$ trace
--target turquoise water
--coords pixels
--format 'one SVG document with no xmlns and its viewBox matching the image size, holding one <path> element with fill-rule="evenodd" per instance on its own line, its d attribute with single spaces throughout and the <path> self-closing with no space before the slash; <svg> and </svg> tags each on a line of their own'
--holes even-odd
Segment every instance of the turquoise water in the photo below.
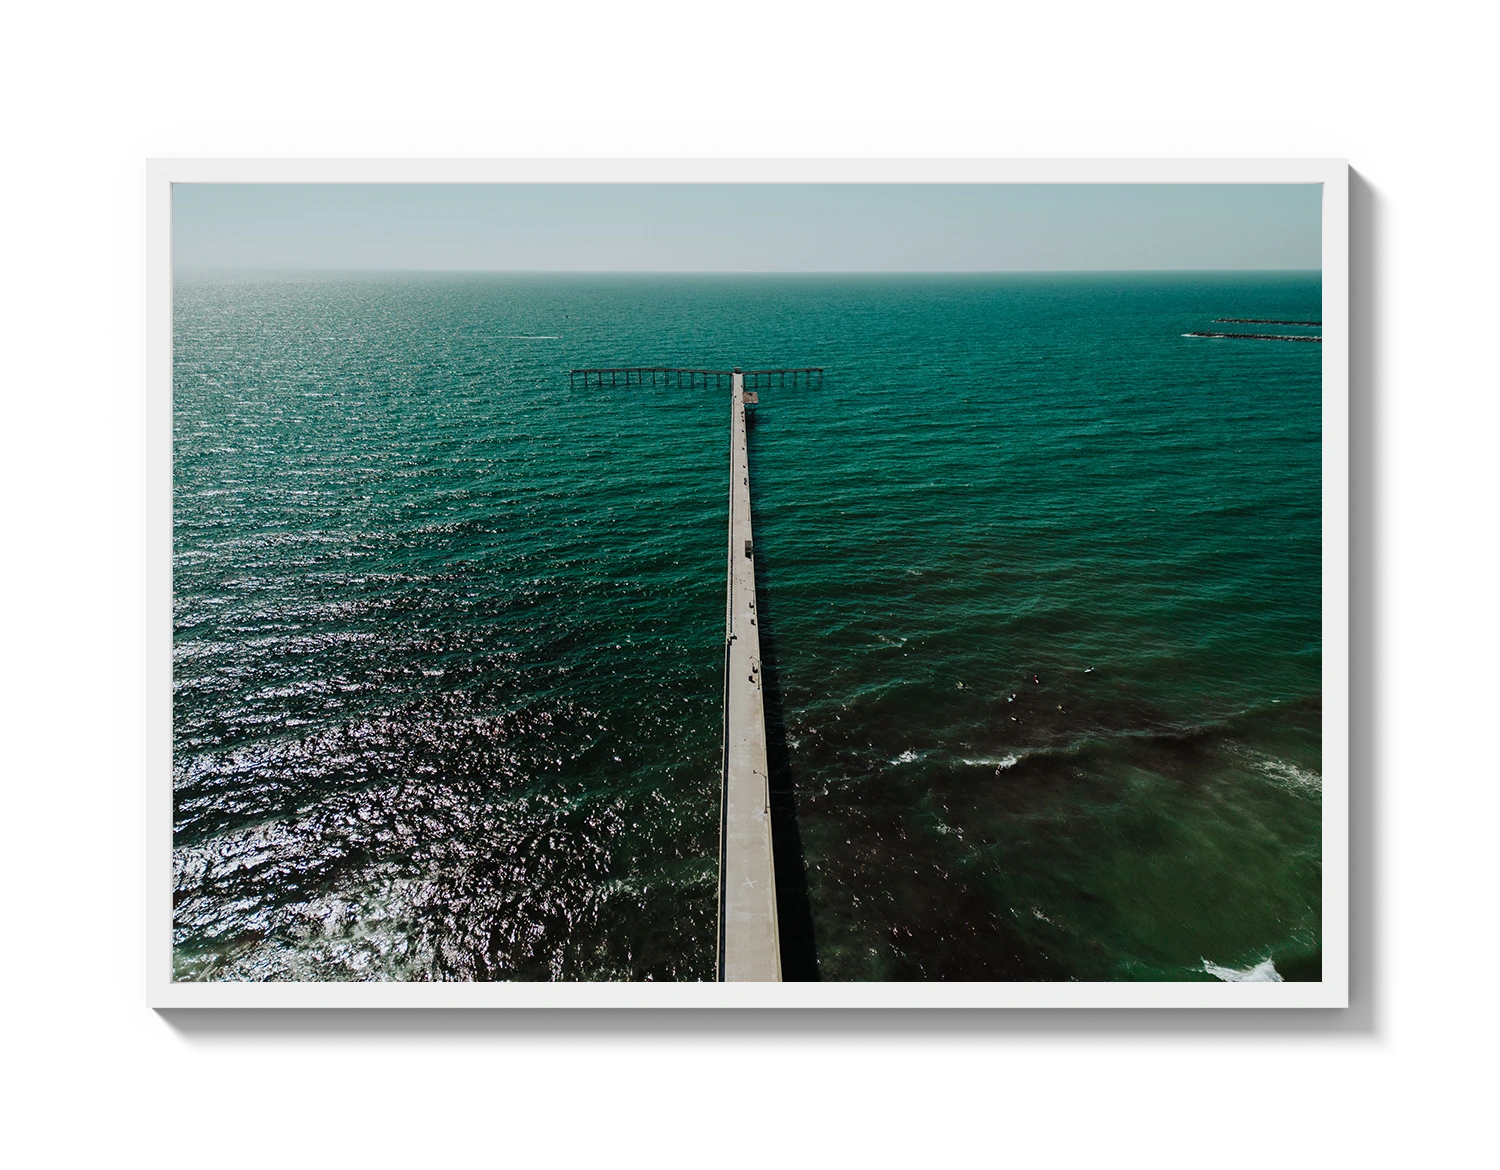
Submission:
<svg viewBox="0 0 1500 1170">
<path fill-rule="evenodd" d="M 1318 978 L 1320 958 L 1320 349 L 1317 345 L 1183 338 L 1218 317 L 1319 318 L 1317 274 L 946 277 L 595 277 L 397 274 L 179 277 L 175 305 L 174 568 L 175 974 L 182 979 L 704 979 L 714 977 L 728 401 L 714 390 L 568 387 L 570 366 L 824 366 L 824 387 L 765 390 L 750 442 L 786 968 L 793 978 L 852 979 L 1207 979 L 1272 961 L 1283 978 Z"/>
</svg>

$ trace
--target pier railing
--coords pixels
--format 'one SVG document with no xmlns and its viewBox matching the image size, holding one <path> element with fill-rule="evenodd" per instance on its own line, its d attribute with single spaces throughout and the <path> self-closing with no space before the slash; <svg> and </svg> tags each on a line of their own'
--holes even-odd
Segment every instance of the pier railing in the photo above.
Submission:
<svg viewBox="0 0 1500 1170">
<path fill-rule="evenodd" d="M 734 371 L 670 367 L 604 367 L 569 370 L 570 388 L 595 386 L 599 387 L 642 386 L 649 385 L 691 389 L 700 386 L 728 389 Z M 820 367 L 806 367 L 742 371 L 745 389 L 764 389 L 773 386 L 786 387 L 790 375 L 790 385 L 822 386 L 824 370 Z"/>
</svg>

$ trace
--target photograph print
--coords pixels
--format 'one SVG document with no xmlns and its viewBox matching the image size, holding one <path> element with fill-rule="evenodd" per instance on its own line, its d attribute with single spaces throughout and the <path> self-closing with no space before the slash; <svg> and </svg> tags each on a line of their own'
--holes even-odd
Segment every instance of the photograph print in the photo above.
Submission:
<svg viewBox="0 0 1500 1170">
<path fill-rule="evenodd" d="M 1324 477 L 1324 405 L 1324 186 L 1317 182 L 174 182 L 171 191 L 171 983 L 1319 983 L 1325 976 Z"/>
</svg>

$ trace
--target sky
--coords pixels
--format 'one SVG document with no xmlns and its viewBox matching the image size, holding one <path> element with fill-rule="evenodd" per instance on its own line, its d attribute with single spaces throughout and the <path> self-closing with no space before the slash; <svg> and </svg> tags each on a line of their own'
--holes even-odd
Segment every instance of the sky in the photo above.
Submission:
<svg viewBox="0 0 1500 1170">
<path fill-rule="evenodd" d="M 1321 187 L 1317 185 L 1070 184 L 176 184 L 173 193 L 173 256 L 175 269 L 368 269 L 481 271 L 692 272 L 948 272 L 1311 269 L 1321 266 Z"/>
</svg>

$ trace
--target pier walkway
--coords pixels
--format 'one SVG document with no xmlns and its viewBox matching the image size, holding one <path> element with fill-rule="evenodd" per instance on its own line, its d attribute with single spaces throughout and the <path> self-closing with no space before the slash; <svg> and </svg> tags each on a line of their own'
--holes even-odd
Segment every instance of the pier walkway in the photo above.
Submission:
<svg viewBox="0 0 1500 1170">
<path fill-rule="evenodd" d="M 745 374 L 735 369 L 731 377 L 730 482 L 721 843 L 718 977 L 720 981 L 781 981 L 781 969 L 772 848 L 768 770 L 758 625 L 755 610 L 755 574 L 748 471 Z"/>
</svg>

